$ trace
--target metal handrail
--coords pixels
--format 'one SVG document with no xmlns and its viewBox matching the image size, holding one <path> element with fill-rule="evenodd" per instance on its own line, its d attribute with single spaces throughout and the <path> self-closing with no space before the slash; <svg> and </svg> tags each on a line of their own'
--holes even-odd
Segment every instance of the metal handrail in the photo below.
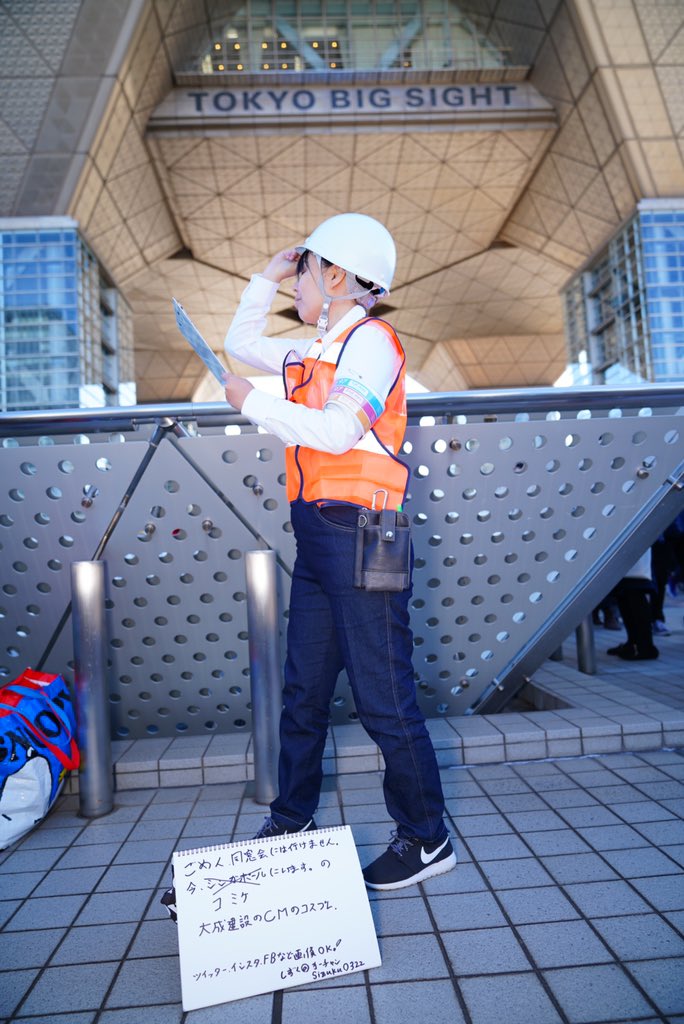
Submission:
<svg viewBox="0 0 684 1024">
<path fill-rule="evenodd" d="M 680 383 L 613 387 L 602 385 L 566 388 L 543 387 L 539 388 L 481 389 L 459 392 L 439 392 L 409 395 L 407 401 L 409 418 L 414 419 L 427 415 L 448 417 L 471 414 L 490 414 L 552 410 L 559 412 L 580 409 L 666 407 L 684 403 L 684 382 Z M 8 412 L 0 413 L 0 435 L 35 433 L 43 424 L 52 432 L 70 431 L 74 429 L 103 431 L 166 421 L 169 426 L 176 420 L 190 420 L 207 425 L 246 425 L 250 421 L 224 402 L 210 403 L 173 403 L 87 409 L 66 409 Z"/>
</svg>

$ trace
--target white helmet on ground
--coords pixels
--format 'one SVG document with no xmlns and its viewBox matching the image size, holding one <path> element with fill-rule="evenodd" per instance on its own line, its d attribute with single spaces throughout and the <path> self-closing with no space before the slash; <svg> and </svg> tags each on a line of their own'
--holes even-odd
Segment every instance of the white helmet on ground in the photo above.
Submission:
<svg viewBox="0 0 684 1024">
<path fill-rule="evenodd" d="M 388 294 L 396 266 L 396 248 L 392 236 L 385 226 L 377 220 L 364 214 L 344 213 L 326 219 L 308 236 L 302 246 L 297 248 L 301 251 L 308 250 L 343 269 Z"/>
</svg>

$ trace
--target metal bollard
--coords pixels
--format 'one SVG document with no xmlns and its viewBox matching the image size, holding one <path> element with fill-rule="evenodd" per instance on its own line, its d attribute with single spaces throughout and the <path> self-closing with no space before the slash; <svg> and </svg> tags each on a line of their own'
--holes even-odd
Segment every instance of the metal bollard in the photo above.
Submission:
<svg viewBox="0 0 684 1024">
<path fill-rule="evenodd" d="M 83 817 L 94 818 L 108 814 L 113 808 L 112 763 L 108 697 L 106 679 L 104 563 L 100 561 L 72 562 L 71 569 L 73 641 L 75 662 L 75 696 L 78 740 L 81 762 L 79 770 L 79 811 Z"/>
<path fill-rule="evenodd" d="M 578 669 L 585 674 L 591 675 L 595 675 L 597 670 L 596 661 L 594 630 L 591 614 L 583 619 L 576 629 L 576 639 L 577 649 Z"/>
<path fill-rule="evenodd" d="M 270 550 L 247 551 L 245 559 L 247 606 L 255 776 L 255 799 L 257 803 L 270 804 L 277 796 L 277 766 L 279 751 L 279 723 L 282 705 L 282 689 L 278 619 L 278 609 L 275 552 Z"/>
</svg>

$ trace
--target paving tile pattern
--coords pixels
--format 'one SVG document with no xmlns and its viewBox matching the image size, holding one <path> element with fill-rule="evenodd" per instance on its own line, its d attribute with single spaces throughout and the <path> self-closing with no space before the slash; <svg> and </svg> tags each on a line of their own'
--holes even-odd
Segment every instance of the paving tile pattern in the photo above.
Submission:
<svg viewBox="0 0 684 1024">
<path fill-rule="evenodd" d="M 454 871 L 412 888 L 369 896 L 384 963 L 375 970 L 186 1013 L 181 1007 L 176 930 L 158 899 L 169 883 L 171 852 L 250 837 L 259 828 L 265 810 L 254 802 L 247 767 L 251 759 L 247 737 L 223 745 L 210 764 L 206 750 L 193 775 L 183 760 L 182 740 L 119 745 L 115 810 L 99 820 L 79 818 L 75 787 L 64 794 L 46 820 L 20 842 L 0 855 L 0 1024 L 317 1024 L 347 1020 L 359 1024 L 394 1024 L 398 1019 L 428 1020 L 433 1024 L 684 1024 L 684 742 L 684 711 L 682 606 L 678 603 L 667 616 L 673 636 L 658 639 L 662 657 L 656 662 L 618 664 L 604 653 L 618 635 L 596 631 L 598 675 L 582 676 L 570 662 L 547 662 L 539 675 L 549 700 L 560 698 L 572 707 L 434 722 L 433 730 L 459 863 Z M 391 827 L 382 796 L 380 761 L 363 736 L 347 731 L 328 741 L 329 769 L 316 818 L 320 825 L 350 824 L 363 865 L 385 848 Z M 537 728 L 546 734 L 544 751 L 530 734 Z M 171 768 L 178 754 L 185 768 Z"/>
<path fill-rule="evenodd" d="M 455 871 L 399 892 L 369 894 L 384 963 L 376 970 L 187 1013 L 181 1008 L 176 929 L 157 900 L 169 880 L 171 850 L 249 837 L 264 813 L 251 797 L 252 783 L 119 791 L 112 815 L 91 821 L 78 817 L 78 797 L 66 794 L 43 824 L 0 857 L 0 1022 L 67 1024 L 287 1024 L 342 1020 L 386 1024 L 406 1017 L 446 1024 L 582 1024 L 671 1021 L 684 1016 L 684 751 L 667 749 L 442 769 L 448 813 L 460 860 Z M 383 848 L 391 827 L 382 798 L 381 775 L 377 772 L 328 777 L 317 817 L 321 825 L 350 824 L 363 864 Z"/>
</svg>

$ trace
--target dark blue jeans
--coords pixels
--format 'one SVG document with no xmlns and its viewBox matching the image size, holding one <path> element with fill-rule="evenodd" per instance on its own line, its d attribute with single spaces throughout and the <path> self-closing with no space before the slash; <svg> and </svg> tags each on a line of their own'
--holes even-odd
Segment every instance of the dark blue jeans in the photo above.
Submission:
<svg viewBox="0 0 684 1024">
<path fill-rule="evenodd" d="M 400 834 L 415 836 L 426 842 L 445 837 L 444 802 L 435 754 L 416 696 L 411 658 L 413 645 L 408 608 L 411 590 L 397 593 L 367 591 L 353 588 L 355 513 L 351 507 L 331 506 L 322 507 L 296 500 L 291 507 L 291 519 L 298 544 L 291 591 L 283 709 L 280 725 L 279 795 L 270 808 L 275 819 L 287 824 L 308 822 L 317 808 L 322 780 L 322 759 L 336 679 L 343 667 L 347 670 L 360 722 L 381 750 L 385 761 L 384 794 L 390 816 L 397 822 Z"/>
</svg>

